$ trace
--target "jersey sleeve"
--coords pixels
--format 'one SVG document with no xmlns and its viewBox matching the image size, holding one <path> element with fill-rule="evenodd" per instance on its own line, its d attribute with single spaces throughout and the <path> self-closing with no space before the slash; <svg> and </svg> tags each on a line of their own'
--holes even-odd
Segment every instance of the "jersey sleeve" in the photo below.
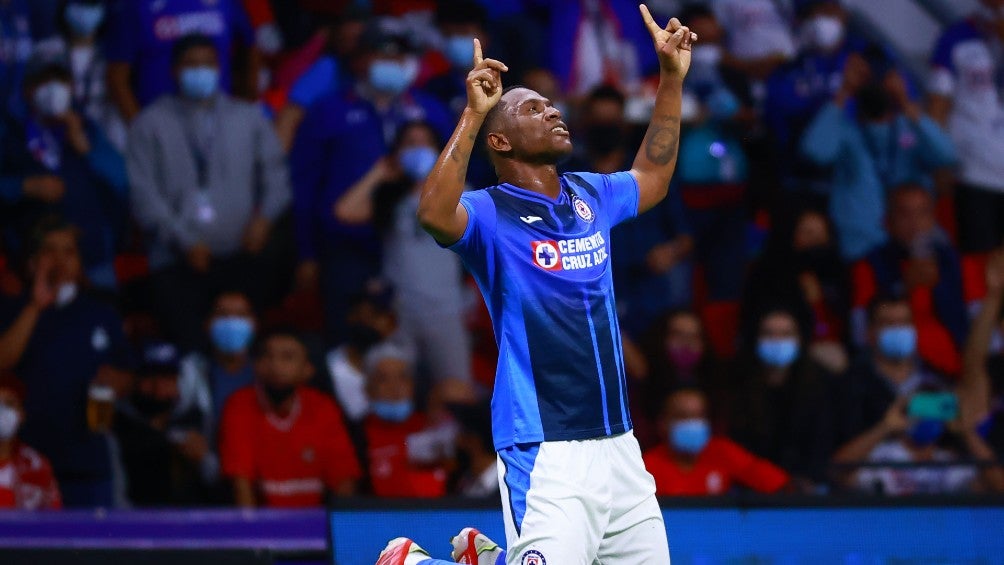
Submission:
<svg viewBox="0 0 1004 565">
<path fill-rule="evenodd" d="M 461 195 L 460 204 L 464 206 L 468 214 L 467 225 L 463 234 L 460 239 L 447 247 L 463 257 L 482 257 L 486 255 L 489 244 L 494 237 L 497 223 L 495 205 L 487 190 L 467 191 Z"/>
<path fill-rule="evenodd" d="M 637 216 L 639 203 L 639 187 L 634 175 L 627 171 L 608 174 L 584 173 L 573 173 L 592 186 L 598 193 L 597 197 L 601 209 L 600 213 L 607 215 L 610 227 Z"/>
<path fill-rule="evenodd" d="M 252 480 L 256 478 L 254 450 L 254 442 L 248 439 L 254 437 L 254 431 L 249 429 L 252 424 L 244 395 L 239 390 L 227 402 L 224 409 L 220 427 L 220 454 L 222 473 L 228 477 L 238 477 Z"/>
</svg>

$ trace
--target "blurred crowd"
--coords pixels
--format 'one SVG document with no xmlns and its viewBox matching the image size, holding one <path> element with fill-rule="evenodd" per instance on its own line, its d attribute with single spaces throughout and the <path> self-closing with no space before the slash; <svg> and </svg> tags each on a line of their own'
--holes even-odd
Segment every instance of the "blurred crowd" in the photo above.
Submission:
<svg viewBox="0 0 1004 565">
<path fill-rule="evenodd" d="M 503 80 L 542 92 L 571 124 L 577 152 L 561 168 L 609 173 L 629 167 L 646 127 L 658 79 L 657 61 L 634 1 L 618 0 L 0 0 L 0 508 L 143 507 L 174 505 L 312 506 L 331 496 L 370 495 L 384 497 L 499 496 L 489 410 L 497 352 L 488 312 L 457 257 L 436 245 L 415 221 L 419 190 L 463 107 L 474 36 L 510 69 Z M 613 233 L 613 264 L 634 428 L 660 495 L 715 495 L 741 490 L 802 493 L 861 492 L 883 495 L 1004 491 L 1004 357 L 1001 353 L 1004 283 L 1004 0 L 981 0 L 975 14 L 945 25 L 922 74 L 838 0 L 653 0 L 649 5 L 660 20 L 675 15 L 699 35 L 685 89 L 678 167 L 666 201 Z M 470 190 L 494 184 L 494 173 L 480 148 L 468 168 Z"/>
</svg>

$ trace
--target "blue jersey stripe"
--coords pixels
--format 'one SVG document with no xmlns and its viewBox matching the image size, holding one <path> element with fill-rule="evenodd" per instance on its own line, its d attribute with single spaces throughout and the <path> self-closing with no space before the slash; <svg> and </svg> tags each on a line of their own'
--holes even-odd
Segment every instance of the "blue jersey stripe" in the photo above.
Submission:
<svg viewBox="0 0 1004 565">
<path fill-rule="evenodd" d="M 504 465 L 505 471 L 503 479 L 508 491 L 508 501 L 517 535 L 521 535 L 521 528 L 526 512 L 527 503 L 526 499 L 530 484 L 531 475 L 539 452 L 539 444 L 532 444 L 527 446 L 516 445 L 500 450 L 498 454 Z"/>
<path fill-rule="evenodd" d="M 614 313 L 609 295 L 607 298 L 606 305 L 610 327 L 613 328 L 612 333 L 613 347 L 618 373 L 618 384 L 620 396 L 620 405 L 623 424 L 627 430 L 630 426 L 630 421 L 629 412 L 626 406 L 625 371 L 623 364 L 622 347 L 621 337 L 618 323 Z"/>
<path fill-rule="evenodd" d="M 589 299 L 588 295 L 584 295 L 583 301 L 586 312 L 586 318 L 588 322 L 589 331 L 592 342 L 593 349 L 599 381 L 599 387 L 601 398 L 604 427 L 607 434 L 611 433 L 606 386 L 604 379 L 603 365 L 600 356 L 600 350 L 598 345 L 596 331 L 590 307 Z"/>
</svg>

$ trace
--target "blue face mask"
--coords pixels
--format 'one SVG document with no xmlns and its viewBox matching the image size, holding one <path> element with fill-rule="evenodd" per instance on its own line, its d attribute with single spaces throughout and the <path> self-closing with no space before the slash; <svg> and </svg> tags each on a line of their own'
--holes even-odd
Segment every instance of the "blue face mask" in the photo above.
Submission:
<svg viewBox="0 0 1004 565">
<path fill-rule="evenodd" d="M 91 4 L 71 3 L 67 5 L 64 15 L 65 21 L 74 35 L 78 37 L 89 37 L 93 35 L 103 20 L 104 14 L 104 7 L 99 4 Z"/>
<path fill-rule="evenodd" d="M 760 360 L 766 365 L 770 367 L 781 368 L 791 365 L 795 360 L 799 353 L 799 344 L 797 338 L 764 338 L 759 340 L 757 347 L 757 354 Z"/>
<path fill-rule="evenodd" d="M 464 70 L 472 68 L 474 51 L 473 42 L 473 37 L 467 36 L 452 36 L 448 38 L 444 47 L 443 53 L 446 58 L 454 67 Z"/>
<path fill-rule="evenodd" d="M 912 326 L 904 325 L 886 327 L 879 331 L 878 338 L 878 348 L 883 356 L 893 359 L 905 359 L 913 355 L 916 351 L 917 339 L 916 329 Z"/>
<path fill-rule="evenodd" d="M 399 164 L 407 175 L 414 180 L 423 180 L 429 174 L 438 158 L 438 154 L 433 148 L 422 146 L 416 146 L 407 148 L 400 151 L 398 158 Z"/>
<path fill-rule="evenodd" d="M 219 82 L 219 70 L 215 67 L 203 66 L 182 69 L 179 78 L 181 93 L 186 97 L 197 100 L 205 100 L 214 94 L 217 90 Z"/>
<path fill-rule="evenodd" d="M 400 401 L 371 401 L 370 406 L 371 412 L 380 419 L 387 421 L 399 423 L 408 419 L 413 411 L 413 404 L 411 400 L 402 400 Z"/>
<path fill-rule="evenodd" d="M 210 338 L 215 348 L 224 353 L 231 354 L 245 351 L 249 346 L 254 335 L 254 325 L 250 319 L 237 316 L 228 316 L 214 319 L 210 326 Z"/>
<path fill-rule="evenodd" d="M 396 95 L 404 92 L 410 87 L 415 77 L 407 65 L 391 60 L 376 60 L 370 65 L 369 72 L 369 82 L 372 87 L 377 90 L 389 94 Z"/>
<path fill-rule="evenodd" d="M 670 425 L 669 435 L 671 447 L 677 451 L 693 455 L 700 453 L 705 447 L 710 440 L 711 436 L 710 426 L 705 419 L 697 418 L 678 421 Z"/>
<path fill-rule="evenodd" d="M 909 430 L 909 437 L 914 444 L 919 447 L 926 447 L 935 443 L 942 435 L 944 431 L 945 425 L 943 421 L 926 419 L 916 421 Z"/>
<path fill-rule="evenodd" d="M 707 97 L 706 104 L 711 120 L 725 121 L 734 118 L 741 108 L 741 104 L 738 98 L 729 90 L 725 88 L 717 88 Z"/>
</svg>

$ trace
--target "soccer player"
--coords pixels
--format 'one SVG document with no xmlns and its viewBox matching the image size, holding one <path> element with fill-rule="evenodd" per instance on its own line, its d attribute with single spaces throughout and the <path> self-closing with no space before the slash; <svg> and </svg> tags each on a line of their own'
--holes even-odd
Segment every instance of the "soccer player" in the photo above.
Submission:
<svg viewBox="0 0 1004 565">
<path fill-rule="evenodd" d="M 660 82 L 649 128 L 630 171 L 609 174 L 557 173 L 556 163 L 573 149 L 561 112 L 537 92 L 517 86 L 502 90 L 500 75 L 508 69 L 502 62 L 484 58 L 475 39 L 474 69 L 466 77 L 468 103 L 453 134 L 423 187 L 418 213 L 421 224 L 441 244 L 458 253 L 476 279 L 491 312 L 500 355 L 492 405 L 494 442 L 498 457 L 509 564 L 592 563 L 669 564 L 668 544 L 651 474 L 645 470 L 627 409 L 623 361 L 608 252 L 610 228 L 654 206 L 665 197 L 675 167 L 680 127 L 681 92 L 696 37 L 675 18 L 660 29 L 644 6 L 639 6 L 660 60 Z M 500 183 L 484 190 L 463 193 L 466 168 L 478 134 L 481 130 Z"/>
</svg>

